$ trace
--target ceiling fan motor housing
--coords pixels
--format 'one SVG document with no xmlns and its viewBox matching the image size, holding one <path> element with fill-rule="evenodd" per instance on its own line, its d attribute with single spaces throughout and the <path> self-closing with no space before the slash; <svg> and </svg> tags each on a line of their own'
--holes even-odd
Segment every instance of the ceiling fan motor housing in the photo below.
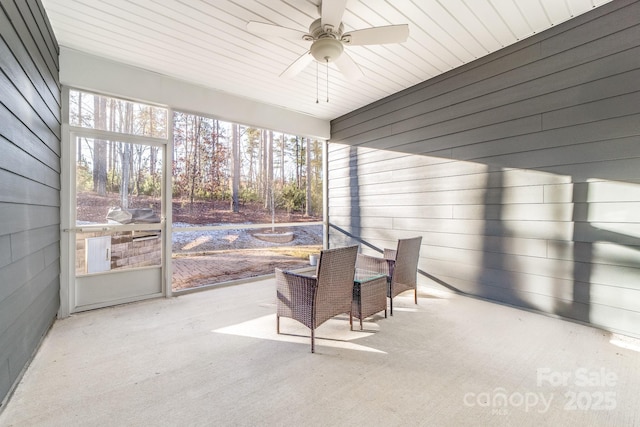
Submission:
<svg viewBox="0 0 640 427">
<path fill-rule="evenodd" d="M 315 59 L 320 62 L 331 62 L 336 60 L 342 53 L 344 49 L 343 43 L 340 41 L 344 26 L 343 28 L 342 22 L 337 29 L 330 26 L 323 27 L 319 18 L 310 25 L 309 33 L 313 38 L 314 41 L 310 48 L 310 52 Z"/>
<path fill-rule="evenodd" d="M 310 52 L 315 59 L 320 62 L 331 62 L 337 59 L 342 53 L 344 49 L 343 45 L 341 41 L 333 38 L 322 38 L 315 41 L 310 48 Z"/>
</svg>

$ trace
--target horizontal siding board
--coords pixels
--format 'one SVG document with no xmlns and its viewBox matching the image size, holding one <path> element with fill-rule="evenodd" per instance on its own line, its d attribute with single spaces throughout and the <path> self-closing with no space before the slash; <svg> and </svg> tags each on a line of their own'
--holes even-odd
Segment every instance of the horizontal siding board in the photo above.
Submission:
<svg viewBox="0 0 640 427">
<path fill-rule="evenodd" d="M 0 68 L 7 78 L 15 84 L 22 93 L 29 94 L 36 94 L 30 101 L 42 109 L 47 108 L 50 114 L 54 116 L 59 123 L 60 121 L 60 108 L 59 99 L 57 99 L 49 92 L 48 88 L 40 77 L 40 75 L 34 76 L 35 70 L 25 67 L 19 66 L 15 60 L 13 53 L 3 39 L 0 39 Z"/>
<path fill-rule="evenodd" d="M 637 57 L 640 53 L 639 49 L 632 49 L 619 54 L 621 60 L 614 62 L 615 71 L 607 67 L 613 61 L 609 57 L 567 70 L 551 74 L 542 78 L 512 86 L 504 81 L 504 76 L 500 76 L 496 90 L 481 97 L 471 94 L 458 100 L 451 98 L 450 94 L 444 97 L 441 109 L 425 111 L 424 113 L 405 120 L 392 123 L 393 134 L 404 132 L 418 127 L 456 119 L 483 124 L 492 123 L 498 116 L 502 121 L 544 112 L 548 109 L 557 109 L 591 101 L 617 93 L 623 94 L 638 81 L 640 61 Z M 433 109 L 433 100 L 429 100 L 427 104 Z"/>
<path fill-rule="evenodd" d="M 498 53 L 492 56 L 491 60 L 485 61 L 481 65 L 471 64 L 444 74 L 439 77 L 400 92 L 385 99 L 364 110 L 359 115 L 351 115 L 336 119 L 332 121 L 332 136 L 334 127 L 341 139 L 350 139 L 357 134 L 358 127 L 355 133 L 348 132 L 343 135 L 337 132 L 349 129 L 365 121 L 372 122 L 379 120 L 385 120 L 386 111 L 392 111 L 391 121 L 411 117 L 414 107 L 425 100 L 429 100 L 441 96 L 446 95 L 457 88 L 472 85 L 479 82 L 483 82 L 500 74 L 505 74 L 508 70 L 517 69 L 524 66 L 529 66 L 540 58 L 540 46 L 534 43 L 534 45 L 522 47 L 514 51 L 509 57 L 503 56 Z M 397 110 L 401 116 L 393 115 Z M 472 68 L 473 72 L 464 72 Z"/>
<path fill-rule="evenodd" d="M 51 206 L 59 206 L 60 202 L 59 190 L 54 187 L 41 184 L 16 175 L 11 174 L 0 169 L 0 202 L 18 203 L 27 204 Z M 59 182 L 53 182 L 52 185 L 59 186 Z M 13 189 L 20 189 L 20 192 L 10 191 Z"/>
<path fill-rule="evenodd" d="M 2 334 L 13 324 L 12 319 L 18 319 L 21 313 L 28 310 L 33 301 L 38 299 L 39 295 L 47 291 L 49 287 L 58 288 L 51 283 L 59 275 L 59 269 L 57 265 L 53 264 L 44 269 L 30 281 L 17 289 L 7 297 L 0 301 L 0 334 Z"/>
<path fill-rule="evenodd" d="M 3 30 L 3 39 L 5 34 L 12 39 L 10 44 L 13 51 L 25 49 L 30 60 L 25 57 L 20 57 L 17 62 L 26 63 L 33 61 L 41 77 L 45 82 L 50 92 L 59 99 L 60 97 L 60 88 L 58 80 L 58 71 L 57 66 L 50 55 L 41 55 L 42 49 L 34 40 L 27 26 L 25 21 L 13 1 L 3 2 L 3 9 L 6 14 L 0 14 L 0 26 L 10 25 Z M 19 43 L 14 40 L 14 34 L 18 37 Z"/>
<path fill-rule="evenodd" d="M 402 192 L 415 192 L 465 190 L 476 189 L 522 187 L 526 188 L 538 185 L 561 184 L 570 182 L 569 178 L 552 174 L 544 173 L 528 170 L 511 170 L 484 172 L 488 169 L 486 165 L 478 164 L 473 167 L 466 167 L 471 164 L 455 163 L 451 165 L 435 166 L 425 168 L 405 169 L 394 171 L 390 179 L 381 179 L 378 183 L 365 184 L 360 175 L 350 178 L 332 178 L 330 190 L 345 187 L 351 184 L 360 186 L 371 185 L 378 186 L 391 183 L 402 184 Z M 379 173 L 377 177 L 383 177 Z M 389 178 L 388 174 L 383 176 Z"/>
<path fill-rule="evenodd" d="M 59 226 L 55 225 L 46 227 L 37 228 L 17 233 L 11 235 L 12 254 L 13 260 L 19 259 L 29 254 L 43 249 L 60 240 L 60 233 Z"/>
<path fill-rule="evenodd" d="M 6 139 L 13 142 L 24 151 L 32 154 L 32 156 L 48 166 L 52 169 L 58 172 L 60 171 L 60 149 L 58 141 L 53 133 L 47 134 L 47 139 L 43 141 L 25 124 L 17 120 L 13 114 L 0 103 L 0 120 L 4 123 L 12 123 L 12 125 L 0 128 L 0 134 Z"/>
<path fill-rule="evenodd" d="M 581 188 L 585 191 L 579 191 L 580 197 L 580 202 L 600 203 L 605 202 L 634 202 L 640 200 L 640 177 L 638 177 L 639 181 L 635 182 L 623 182 L 597 181 L 583 184 Z"/>
<path fill-rule="evenodd" d="M 547 241 L 548 257 L 551 258 L 569 260 L 575 260 L 580 262 L 598 264 L 607 264 L 623 266 L 635 268 L 640 268 L 640 260 L 637 255 L 640 251 L 640 242 L 636 245 L 622 245 L 611 242 L 595 242 L 591 243 L 583 242 L 553 241 Z"/>
<path fill-rule="evenodd" d="M 46 267 L 54 263 L 59 265 L 60 261 L 60 242 L 55 242 L 44 248 L 44 262 Z"/>
<path fill-rule="evenodd" d="M 623 182 L 627 181 L 638 182 L 638 175 L 637 175 L 639 160 L 638 158 L 625 158 L 627 159 L 597 161 L 574 164 L 540 167 L 539 169 L 543 171 L 571 176 L 575 182 L 589 182 L 597 180 L 606 180 Z"/>
<path fill-rule="evenodd" d="M 640 310 L 640 289 L 631 287 L 622 287 L 605 284 L 590 283 L 581 281 L 579 277 L 571 277 L 570 273 L 564 275 L 569 277 L 544 276 L 523 270 L 512 271 L 497 269 L 488 264 L 481 274 L 485 280 L 493 285 L 517 292 L 533 293 L 553 297 L 567 301 L 575 301 L 581 303 L 595 303 L 615 306 L 627 310 Z M 553 271 L 560 274 L 561 268 Z M 543 259 L 539 259 L 541 264 L 547 261 Z M 546 269 L 539 271 L 550 271 Z"/>
<path fill-rule="evenodd" d="M 349 216 L 339 217 L 341 216 L 336 216 L 332 218 L 332 224 L 336 225 L 340 227 L 353 227 L 357 228 L 361 227 L 382 228 L 391 228 L 392 224 L 392 218 L 377 217 L 359 218 L 354 218 Z"/>
<path fill-rule="evenodd" d="M 621 310 L 617 308 L 604 305 L 592 304 L 589 314 L 589 321 L 594 324 L 616 332 L 638 338 L 640 338 L 640 335 L 637 331 L 637 325 L 640 324 L 640 312 L 629 310 Z"/>
<path fill-rule="evenodd" d="M 537 115 L 485 126 L 477 128 L 451 133 L 447 133 L 443 130 L 439 131 L 435 129 L 420 130 L 417 134 L 425 137 L 412 141 L 405 141 L 405 139 L 396 140 L 393 145 L 378 147 L 379 148 L 398 150 L 415 154 L 423 154 L 427 155 L 441 150 L 452 149 L 458 146 L 528 134 L 540 131 L 542 125 L 540 116 Z M 379 145 L 385 141 L 377 140 L 370 144 L 367 143 L 368 146 Z"/>
<path fill-rule="evenodd" d="M 45 269 L 44 255 L 44 251 L 38 251 L 20 259 L 0 269 L 0 275 L 3 285 L 0 289 L 0 304 L 14 292 L 28 283 Z"/>
<path fill-rule="evenodd" d="M 60 49 L 55 35 L 52 27 L 48 19 L 47 13 L 41 1 L 42 0 L 29 0 L 34 10 L 36 8 L 40 11 L 37 18 L 39 22 L 39 30 L 43 32 L 43 35 L 46 31 L 45 39 L 46 38 L 48 42 L 50 39 L 55 57 L 54 59 L 58 65 L 59 70 L 59 57 Z M 33 15 L 36 15 L 35 11 Z"/>
<path fill-rule="evenodd" d="M 4 203 L 0 202 L 0 217 L 3 221 L 0 221 L 0 236 L 23 231 L 28 230 L 36 224 L 42 227 L 60 224 L 60 218 L 59 207 L 55 206 L 33 206 L 10 203 Z"/>
<path fill-rule="evenodd" d="M 514 187 L 480 189 L 458 189 L 430 191 L 407 191 L 404 187 L 401 193 L 392 183 L 375 186 L 362 187 L 358 189 L 358 197 L 355 199 L 353 189 L 346 187 L 336 188 L 331 191 L 330 207 L 334 200 L 349 197 L 348 202 L 363 206 L 377 206 L 385 204 L 394 205 L 411 205 L 412 200 L 416 206 L 426 205 L 477 204 L 542 203 L 544 195 L 543 186 Z"/>
<path fill-rule="evenodd" d="M 640 80 L 635 80 L 634 84 L 629 89 L 634 89 L 637 91 L 628 94 L 615 96 L 602 100 L 590 102 L 577 106 L 565 108 L 543 114 L 542 119 L 543 129 L 551 129 L 570 126 L 628 115 L 636 114 L 640 114 Z"/>
<path fill-rule="evenodd" d="M 0 157 L 0 168 L 13 173 L 24 177 L 34 181 L 46 183 L 57 189 L 60 189 L 60 173 L 39 161 L 39 159 L 34 159 L 31 153 L 26 152 L 1 136 L 0 137 L 0 153 L 3 153 Z"/>
<path fill-rule="evenodd" d="M 357 165 L 378 164 L 388 161 L 402 162 L 402 160 L 413 161 L 413 159 L 408 155 L 404 153 L 389 153 L 385 156 L 383 152 L 362 147 L 358 147 L 348 146 L 349 150 L 334 151 L 329 156 L 332 168 L 348 166 L 355 161 Z"/>
<path fill-rule="evenodd" d="M 11 238 L 8 234 L 4 236 L 0 236 L 0 268 L 1 268 L 7 265 L 11 262 Z"/>
<path fill-rule="evenodd" d="M 29 102 L 30 100 L 25 99 L 24 94 L 18 91 L 13 82 L 9 81 L 3 73 L 0 73 L 0 97 L 4 106 L 14 114 L 16 118 L 29 127 L 41 140 L 45 141 L 49 140 L 48 134 L 53 134 L 59 141 L 60 137 L 60 132 L 59 117 L 55 116 L 43 103 L 36 102 L 39 108 L 35 111 Z"/>
<path fill-rule="evenodd" d="M 470 251 L 481 252 L 486 250 L 506 254 L 540 257 L 545 257 L 547 254 L 547 240 L 543 239 L 529 239 L 517 237 L 504 237 L 476 235 L 466 235 L 455 233 L 427 232 L 422 234 L 425 248 L 426 258 L 436 257 L 435 255 L 443 248 L 449 248 L 460 249 Z"/>
<path fill-rule="evenodd" d="M 598 222 L 621 223 L 636 223 L 640 222 L 640 202 L 624 202 L 622 203 L 612 202 L 610 203 L 584 203 L 574 204 L 574 211 L 573 220 L 581 222 Z"/>
<path fill-rule="evenodd" d="M 429 152 L 471 143 L 491 140 L 536 132 L 542 130 L 541 116 L 531 116 L 500 122 L 499 118 L 494 120 L 491 124 L 487 124 L 483 121 L 476 123 L 474 128 L 469 122 L 462 120 L 451 121 L 417 128 L 413 130 L 401 133 L 397 133 L 387 137 L 376 134 L 376 139 L 372 139 L 359 135 L 350 141 L 355 145 L 362 144 L 367 147 L 379 149 L 396 150 L 413 154 L 428 154 Z"/>
<path fill-rule="evenodd" d="M 332 121 L 332 136 L 337 140 L 350 140 L 364 130 L 376 126 L 381 126 L 408 119 L 421 112 L 419 102 L 428 107 L 428 102 L 432 102 L 436 107 L 454 104 L 473 98 L 484 97 L 490 93 L 521 84 L 537 80 L 561 71 L 568 70 L 574 74 L 581 74 L 578 70 L 570 69 L 637 47 L 635 41 L 640 35 L 640 26 L 632 26 L 621 31 L 605 35 L 588 43 L 583 40 L 575 50 L 566 55 L 547 55 L 534 62 L 530 61 L 532 57 L 538 57 L 539 45 L 529 47 L 527 60 L 521 66 L 496 69 L 494 73 L 478 81 L 478 73 L 482 67 L 474 68 L 472 73 L 458 74 L 444 84 L 430 86 L 432 91 L 440 91 L 433 94 L 425 94 L 421 92 L 406 92 L 405 98 L 417 97 L 414 102 L 399 100 L 395 103 L 396 111 L 385 116 L 372 109 L 367 112 L 370 116 L 364 115 L 358 119 L 354 116 L 351 121 L 368 119 L 370 123 L 362 123 L 357 127 L 351 126 L 341 127 L 346 124 L 339 119 Z M 449 99 L 449 104 L 433 102 L 436 96 L 441 96 L 445 100 Z M 468 81 L 458 81 L 465 77 Z M 462 91 L 459 96 L 456 90 Z M 474 84 L 477 89 L 473 92 Z M 536 53 L 531 53 L 535 49 Z"/>
<path fill-rule="evenodd" d="M 590 301 L 589 295 L 590 289 L 598 289 L 593 293 L 599 298 L 599 302 L 611 303 L 619 298 L 615 294 L 637 295 L 638 289 L 630 288 L 622 288 L 608 285 L 588 284 L 572 277 L 564 278 L 545 276 L 519 271 L 510 271 L 488 267 L 478 268 L 471 264 L 460 263 L 444 260 L 428 259 L 425 265 L 421 265 L 422 269 L 428 271 L 435 276 L 453 284 L 468 283 L 469 287 L 460 289 L 466 292 L 474 293 L 488 286 L 502 289 L 505 294 L 510 293 L 514 295 L 533 294 L 550 297 L 570 303 L 586 303 Z M 639 303 L 633 300 L 624 303 L 625 309 L 637 309 Z"/>
<path fill-rule="evenodd" d="M 5 57 L 4 60 L 8 60 L 13 57 L 21 66 L 48 105 L 61 105 L 61 96 L 57 79 L 58 75 L 45 79 L 40 72 L 37 63 L 37 55 L 35 61 L 31 56 L 30 51 L 26 50 L 17 34 L 4 14 L 0 16 L 0 28 L 3 28 L 1 43 L 6 43 L 6 46 L 12 51 L 12 56 Z"/>
<path fill-rule="evenodd" d="M 14 381 L 14 377 L 10 374 L 9 361 L 8 356 L 5 358 L 0 357 L 0 396 L 4 396 L 8 394 Z M 0 340 L 1 342 L 1 335 Z"/>
<path fill-rule="evenodd" d="M 640 115 L 628 115 L 630 116 L 619 117 L 563 128 L 548 130 L 541 132 L 479 143 L 454 148 L 452 156 L 458 160 L 477 161 L 492 163 L 499 163 L 499 156 L 516 153 L 565 146 L 622 138 L 640 135 Z"/>
<path fill-rule="evenodd" d="M 370 207 L 350 206 L 342 207 L 336 206 L 331 208 L 331 213 L 332 217 L 350 216 L 355 218 L 360 217 L 403 217 L 426 218 L 452 218 L 452 213 L 453 207 L 448 205 L 440 205 L 438 206 L 424 206 L 417 210 L 410 206 L 406 210 L 401 206 L 389 207 L 391 206 L 374 206 Z"/>
<path fill-rule="evenodd" d="M 607 264 L 635 268 L 639 268 L 638 253 L 640 246 L 628 246 L 607 242 L 576 242 L 529 238 L 488 236 L 473 234 L 468 235 L 456 233 L 434 232 L 421 232 L 424 242 L 422 253 L 427 258 L 436 258 L 434 254 L 439 254 L 442 248 L 448 247 L 477 252 L 490 251 L 496 253 L 573 261 L 589 264 Z M 369 242 L 375 242 L 384 237 L 388 237 L 388 233 L 379 229 L 363 229 L 361 237 Z M 394 231 L 391 240 L 412 237 L 416 232 L 401 233 Z"/>
<path fill-rule="evenodd" d="M 396 167 L 392 172 L 393 179 L 396 181 L 407 181 L 415 179 L 437 179 L 463 177 L 469 177 L 469 179 L 476 179 L 487 182 L 486 173 L 488 169 L 487 165 L 479 163 L 467 163 L 457 162 L 449 160 L 441 162 L 433 162 L 431 156 L 413 156 L 417 159 L 425 159 L 421 164 L 411 167 L 406 167 L 409 162 L 404 162 Z"/>
<path fill-rule="evenodd" d="M 574 27 L 560 33 L 541 42 L 542 55 L 554 55 L 574 48 L 592 40 L 613 34 L 614 29 L 618 31 L 633 27 L 637 27 L 640 20 L 640 4 L 633 2 L 615 11 L 615 13 L 609 13 L 602 15 L 586 24 Z"/>
<path fill-rule="evenodd" d="M 389 155 L 387 159 L 383 158 L 374 159 L 370 156 L 363 158 L 358 157 L 352 160 L 342 160 L 335 162 L 329 171 L 332 177 L 338 178 L 375 172 L 383 172 L 390 171 L 396 177 L 404 171 L 414 173 L 422 168 L 424 170 L 429 171 L 433 168 L 448 169 L 451 175 L 455 175 L 457 169 L 463 167 L 459 162 L 455 162 L 449 159 L 427 156 L 411 156 L 402 152 L 402 156 L 393 156 L 401 153 L 387 152 Z M 481 166 L 483 165 L 469 163 L 464 171 L 468 173 L 477 172 L 483 172 L 487 169 Z"/>
<path fill-rule="evenodd" d="M 608 222 L 620 222 L 635 223 L 640 222 L 640 202 L 629 202 L 625 203 L 590 203 L 540 204 L 481 205 L 454 205 L 452 218 L 459 219 L 524 220 L 565 221 L 587 222 L 591 221 Z"/>
<path fill-rule="evenodd" d="M 54 45 L 54 41 L 50 38 L 50 34 L 46 32 L 47 28 L 41 15 L 42 11 L 38 6 L 36 1 L 32 0 L 20 1 L 15 3 L 25 23 L 32 38 L 37 46 L 41 56 L 44 58 L 51 69 L 57 72 L 59 69 L 58 54 Z"/>
<path fill-rule="evenodd" d="M 11 327 L 6 334 L 0 335 L 0 346 L 10 344 L 7 348 L 7 356 L 10 368 L 10 374 L 13 379 L 18 378 L 23 368 L 29 361 L 44 336 L 54 322 L 57 311 L 57 300 L 59 300 L 59 291 L 54 280 L 45 291 L 38 295 L 37 299 L 16 319 Z"/>
<path fill-rule="evenodd" d="M 466 220 L 432 219 L 427 220 L 415 218 L 401 218 L 395 217 L 393 221 L 393 230 L 409 230 L 419 232 L 438 232 L 502 237 L 515 237 L 529 239 L 536 239 L 559 240 L 594 243 L 600 241 L 617 243 L 622 245 L 637 246 L 639 241 L 636 236 L 640 236 L 640 224 L 627 224 L 619 228 L 618 223 L 597 223 L 597 227 L 585 222 L 533 221 L 511 220 Z M 622 227 L 625 233 L 613 231 Z"/>
</svg>

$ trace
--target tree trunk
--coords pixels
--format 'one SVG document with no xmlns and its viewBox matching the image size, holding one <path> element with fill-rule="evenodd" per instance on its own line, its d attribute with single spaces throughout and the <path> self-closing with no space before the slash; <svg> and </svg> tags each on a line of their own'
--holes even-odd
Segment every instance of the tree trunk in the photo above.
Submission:
<svg viewBox="0 0 640 427">
<path fill-rule="evenodd" d="M 311 149 L 311 142 L 308 137 L 306 140 L 306 192 L 305 215 L 310 216 L 312 212 L 311 209 L 311 154 L 310 156 Z"/>
<path fill-rule="evenodd" d="M 191 207 L 193 207 L 197 183 L 197 179 L 199 174 L 199 161 L 198 161 L 200 146 L 200 132 L 201 120 L 198 116 L 194 116 L 193 135 L 193 145 L 192 143 L 193 150 L 191 164 L 190 194 L 190 203 Z"/>
<path fill-rule="evenodd" d="M 231 142 L 232 146 L 231 153 L 231 175 L 230 179 L 231 183 L 231 203 L 230 207 L 231 211 L 235 213 L 239 212 L 239 198 L 240 176 L 240 158 L 239 125 L 233 123 L 231 127 L 232 129 Z"/>
<path fill-rule="evenodd" d="M 95 140 L 94 151 L 94 166 L 93 175 L 94 191 L 101 196 L 106 196 L 107 170 L 107 158 L 106 141 L 102 140 Z M 98 129 L 106 129 L 106 98 L 95 96 L 94 99 L 94 118 L 95 122 L 94 127 Z"/>
<path fill-rule="evenodd" d="M 280 162 L 281 162 L 280 166 L 281 172 L 281 184 L 283 188 L 285 184 L 285 155 L 286 143 L 286 139 L 284 134 L 282 134 L 281 141 Z"/>
<path fill-rule="evenodd" d="M 268 207 L 269 182 L 268 175 L 268 164 L 269 142 L 269 138 L 267 130 L 262 130 L 262 142 L 263 146 L 262 153 L 262 166 L 261 170 L 262 180 L 262 185 L 261 194 L 264 201 L 264 208 L 267 209 Z"/>
<path fill-rule="evenodd" d="M 133 173 L 132 153 L 133 149 L 132 144 L 128 143 L 122 143 L 122 150 L 121 160 L 122 168 L 122 178 L 120 190 L 120 203 L 122 209 L 128 209 L 129 184 Z M 124 133 L 132 133 L 133 123 L 133 111 L 131 103 L 127 103 L 125 108 L 123 120 L 121 121 Z"/>
<path fill-rule="evenodd" d="M 83 116 L 82 105 L 82 91 L 78 92 L 78 122 L 80 126 L 83 126 L 83 119 L 82 114 Z M 82 144 L 79 142 L 77 145 L 77 163 L 81 162 L 82 160 Z"/>
<path fill-rule="evenodd" d="M 128 209 L 128 190 L 130 178 L 130 172 L 131 152 L 132 148 L 130 143 L 122 143 L 121 148 L 122 177 L 120 189 L 120 205 L 123 210 Z"/>
</svg>

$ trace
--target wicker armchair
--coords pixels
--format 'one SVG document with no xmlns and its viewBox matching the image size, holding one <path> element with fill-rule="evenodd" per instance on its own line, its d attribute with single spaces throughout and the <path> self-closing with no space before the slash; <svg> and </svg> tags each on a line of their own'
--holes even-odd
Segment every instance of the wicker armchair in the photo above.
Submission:
<svg viewBox="0 0 640 427">
<path fill-rule="evenodd" d="M 376 272 L 387 275 L 388 281 L 388 286 L 387 295 L 390 299 L 390 314 L 393 315 L 393 298 L 404 291 L 410 290 L 414 290 L 414 300 L 417 305 L 417 269 L 422 236 L 408 239 L 399 239 L 397 249 L 384 249 L 383 258 L 375 257 L 362 254 L 358 254 L 356 264 L 357 268 Z"/>
<path fill-rule="evenodd" d="M 280 316 L 293 318 L 311 329 L 311 352 L 315 352 L 314 341 L 314 332 L 316 328 L 329 319 L 339 314 L 350 313 L 350 324 L 352 328 L 352 320 L 351 313 L 354 281 L 355 265 L 358 249 L 357 245 L 348 247 L 325 250 L 321 251 L 315 277 L 306 276 L 278 269 L 275 270 L 277 290 L 277 333 L 280 333 Z"/>
</svg>

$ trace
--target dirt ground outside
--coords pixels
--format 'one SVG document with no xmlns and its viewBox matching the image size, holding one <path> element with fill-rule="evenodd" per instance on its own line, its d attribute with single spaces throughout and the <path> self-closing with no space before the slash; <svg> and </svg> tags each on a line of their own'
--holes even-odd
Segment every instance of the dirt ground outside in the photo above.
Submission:
<svg viewBox="0 0 640 427">
<path fill-rule="evenodd" d="M 275 268 L 294 269 L 309 266 L 309 255 L 317 253 L 322 249 L 322 225 L 309 225 L 305 226 L 287 228 L 281 231 L 293 233 L 293 240 L 285 243 L 272 243 L 256 238 L 255 234 L 269 230 L 253 229 L 219 230 L 191 232 L 173 232 L 173 246 L 172 267 L 173 271 L 172 290 L 179 290 L 240 279 L 272 274 Z M 177 227 L 184 226 L 183 223 L 177 223 Z"/>
<path fill-rule="evenodd" d="M 280 210 L 275 212 L 275 223 L 301 223 L 300 227 L 276 228 L 276 231 L 293 233 L 292 241 L 283 243 L 274 243 L 262 240 L 254 235 L 272 232 L 270 227 L 259 229 L 233 229 L 187 232 L 173 232 L 172 237 L 172 288 L 177 291 L 207 285 L 272 274 L 275 268 L 292 269 L 309 266 L 309 255 L 320 252 L 322 245 L 322 225 L 301 225 L 305 222 L 321 221 L 320 217 L 288 212 Z M 237 225 L 241 227 L 250 224 L 272 224 L 272 213 L 257 203 L 241 204 L 239 212 L 231 212 L 229 202 L 217 201 L 195 201 L 173 200 L 172 205 L 173 226 L 178 229 L 193 226 Z M 101 197 L 89 192 L 78 194 L 77 219 L 90 223 L 104 223 L 109 208 L 120 204 L 117 195 Z M 150 208 L 159 213 L 159 201 L 149 197 L 132 197 L 129 201 L 129 208 Z"/>
</svg>

